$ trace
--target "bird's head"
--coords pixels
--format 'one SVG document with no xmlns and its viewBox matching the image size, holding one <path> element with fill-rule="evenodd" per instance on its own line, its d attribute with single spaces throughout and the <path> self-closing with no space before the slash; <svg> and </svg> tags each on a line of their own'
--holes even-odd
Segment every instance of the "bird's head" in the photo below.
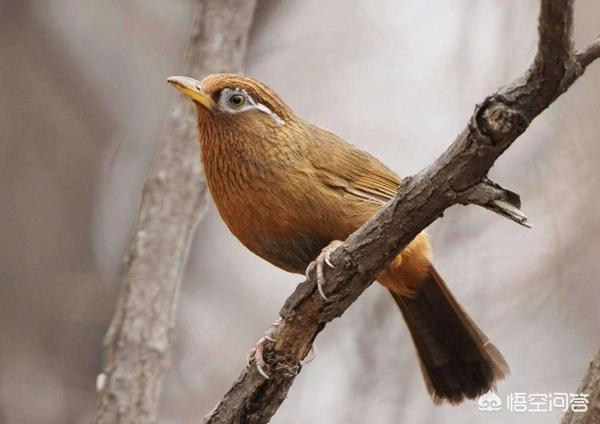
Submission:
<svg viewBox="0 0 600 424">
<path fill-rule="evenodd" d="M 176 87 L 182 93 L 192 99 L 197 107 L 199 128 L 201 133 L 215 135 L 221 138 L 233 137 L 238 138 L 244 134 L 262 137 L 274 134 L 282 130 L 295 119 L 293 112 L 279 97 L 274 91 L 264 84 L 254 79 L 244 76 L 233 74 L 212 74 L 200 81 L 187 77 L 176 76 L 170 77 L 167 81 Z"/>
</svg>

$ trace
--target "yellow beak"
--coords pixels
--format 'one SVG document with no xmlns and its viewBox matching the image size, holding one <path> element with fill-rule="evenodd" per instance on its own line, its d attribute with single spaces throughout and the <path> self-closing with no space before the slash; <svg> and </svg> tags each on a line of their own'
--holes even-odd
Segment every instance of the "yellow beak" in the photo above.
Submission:
<svg viewBox="0 0 600 424">
<path fill-rule="evenodd" d="M 215 103 L 209 95 L 205 93 L 201 83 L 194 79 L 188 77 L 178 76 L 172 76 L 167 79 L 167 81 L 176 87 L 181 92 L 195 101 L 199 103 L 209 110 L 215 106 Z"/>
</svg>

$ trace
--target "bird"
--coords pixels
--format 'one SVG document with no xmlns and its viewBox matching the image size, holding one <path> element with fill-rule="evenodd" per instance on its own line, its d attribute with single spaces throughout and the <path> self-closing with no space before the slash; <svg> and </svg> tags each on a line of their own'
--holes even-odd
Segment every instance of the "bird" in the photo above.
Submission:
<svg viewBox="0 0 600 424">
<path fill-rule="evenodd" d="M 331 263 L 331 253 L 352 233 L 365 223 L 397 193 L 401 178 L 376 158 L 336 135 L 301 118 L 269 86 L 249 76 L 220 73 L 207 76 L 200 81 L 189 77 L 175 76 L 166 80 L 195 103 L 201 159 L 209 190 L 220 215 L 230 231 L 245 247 L 260 257 L 285 271 L 316 276 L 319 291 L 326 300 L 324 268 L 336 266 Z M 495 388 L 497 382 L 509 375 L 509 368 L 501 353 L 463 309 L 433 265 L 432 248 L 426 231 L 419 233 L 388 265 L 378 280 L 390 293 L 403 316 L 417 352 L 426 387 L 435 404 L 446 402 L 457 404 L 466 399 L 475 399 Z M 268 378 L 263 369 L 262 348 L 273 338 L 270 331 L 250 353 L 261 373 Z"/>
</svg>

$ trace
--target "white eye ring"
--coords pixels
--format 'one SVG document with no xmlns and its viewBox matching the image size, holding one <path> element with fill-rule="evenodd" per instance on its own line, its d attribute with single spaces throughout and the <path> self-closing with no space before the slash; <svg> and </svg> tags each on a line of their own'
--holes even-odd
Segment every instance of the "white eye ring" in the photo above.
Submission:
<svg viewBox="0 0 600 424">
<path fill-rule="evenodd" d="M 235 114 L 254 109 L 268 115 L 279 125 L 284 125 L 284 120 L 279 116 L 263 104 L 255 101 L 245 90 L 238 88 L 224 88 L 220 95 L 219 102 L 219 106 L 222 111 Z"/>
<path fill-rule="evenodd" d="M 242 112 L 249 109 L 254 108 L 255 103 L 253 100 L 244 90 L 235 88 L 225 88 L 221 93 L 219 103 L 222 110 L 231 113 L 237 113 Z"/>
<path fill-rule="evenodd" d="M 239 108 L 243 106 L 246 102 L 246 97 L 244 94 L 236 92 L 230 95 L 227 100 L 230 106 L 234 107 L 235 108 Z"/>
</svg>

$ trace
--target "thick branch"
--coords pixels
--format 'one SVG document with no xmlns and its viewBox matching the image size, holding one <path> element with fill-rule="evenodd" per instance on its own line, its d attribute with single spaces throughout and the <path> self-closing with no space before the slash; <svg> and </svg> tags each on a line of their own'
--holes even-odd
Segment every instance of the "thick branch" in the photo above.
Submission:
<svg viewBox="0 0 600 424">
<path fill-rule="evenodd" d="M 124 267 L 123 284 L 114 317 L 104 341 L 105 365 L 97 380 L 98 390 L 97 409 L 94 423 L 156 423 L 159 392 L 168 363 L 168 356 L 178 291 L 190 241 L 194 229 L 204 212 L 206 204 L 206 186 L 199 163 L 195 116 L 189 102 L 177 95 L 160 140 L 161 147 L 154 166 L 144 185 L 138 223 L 130 244 Z M 240 71 L 255 2 L 242 0 L 197 0 L 186 60 L 186 74 L 201 75 L 217 71 Z"/>
<path fill-rule="evenodd" d="M 266 352 L 266 360 L 270 367 L 270 379 L 263 378 L 254 367 L 244 370 L 222 400 L 205 419 L 205 423 L 267 423 L 283 401 L 300 368 L 299 362 L 304 358 L 317 335 L 328 322 L 341 315 L 372 282 L 381 271 L 415 236 L 441 215 L 445 209 L 457 203 L 465 202 L 465 193 L 474 192 L 474 188 L 486 181 L 487 173 L 497 159 L 528 126 L 533 119 L 546 108 L 580 76 L 584 68 L 575 58 L 571 45 L 572 2 L 568 0 L 544 0 L 539 22 L 540 38 L 539 48 L 534 63 L 524 76 L 507 87 L 490 96 L 479 105 L 467 126 L 454 142 L 433 164 L 416 175 L 404 179 L 395 198 L 349 238 L 332 255 L 332 262 L 337 266 L 326 273 L 328 302 L 321 300 L 313 280 L 302 282 L 287 300 L 280 313 L 283 319 L 278 331 L 276 343 Z M 479 192 L 477 199 L 483 198 Z"/>
<path fill-rule="evenodd" d="M 580 386 L 577 391 L 578 394 L 585 394 L 589 395 L 588 399 L 587 410 L 584 412 L 576 412 L 571 409 L 562 417 L 561 424 L 594 424 L 600 422 L 600 349 L 591 362 Z"/>
</svg>

